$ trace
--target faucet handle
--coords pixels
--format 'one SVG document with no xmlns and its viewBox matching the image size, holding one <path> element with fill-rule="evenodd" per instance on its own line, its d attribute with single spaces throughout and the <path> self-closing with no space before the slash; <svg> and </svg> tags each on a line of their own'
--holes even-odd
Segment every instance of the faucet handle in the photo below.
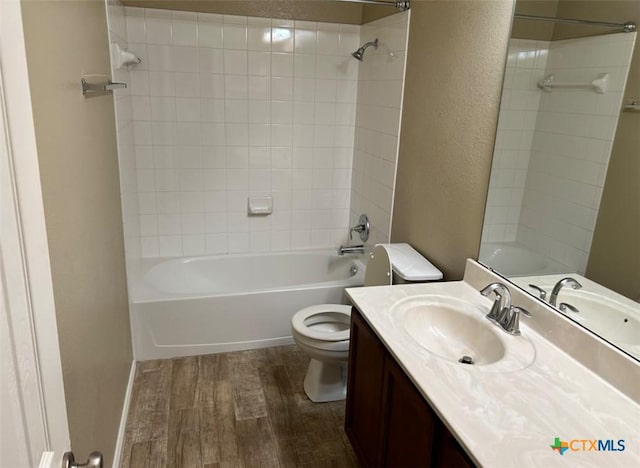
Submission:
<svg viewBox="0 0 640 468">
<path fill-rule="evenodd" d="M 519 327 L 519 318 L 521 313 L 527 317 L 532 317 L 531 313 L 525 309 L 521 307 L 517 306 L 511 306 L 509 310 L 509 314 L 506 315 L 505 320 L 506 322 L 503 327 L 507 332 L 513 335 L 517 336 L 521 334 Z"/>
<path fill-rule="evenodd" d="M 580 313 L 579 309 L 572 305 L 568 303 L 563 302 L 559 304 L 559 308 L 561 312 L 567 314 L 568 310 L 574 313 Z"/>
<path fill-rule="evenodd" d="M 492 305 L 490 312 L 486 316 L 487 319 L 494 323 L 498 323 L 498 319 L 503 309 L 502 304 L 502 297 L 500 293 L 493 291 L 496 297 Z"/>
<path fill-rule="evenodd" d="M 539 296 L 540 299 L 545 300 L 547 294 L 545 290 L 538 286 L 534 284 L 528 284 L 528 287 L 538 292 Z"/>
<path fill-rule="evenodd" d="M 512 306 L 512 309 L 514 313 L 523 313 L 521 314 L 529 318 L 532 318 L 533 316 L 529 311 L 522 307 L 516 306 Z"/>
<path fill-rule="evenodd" d="M 360 237 L 361 241 L 365 242 L 368 240 L 370 231 L 370 224 L 368 218 L 366 214 L 361 214 L 358 221 L 357 225 L 349 229 L 349 237 L 351 241 L 352 239 L 353 232 L 358 232 Z"/>
</svg>

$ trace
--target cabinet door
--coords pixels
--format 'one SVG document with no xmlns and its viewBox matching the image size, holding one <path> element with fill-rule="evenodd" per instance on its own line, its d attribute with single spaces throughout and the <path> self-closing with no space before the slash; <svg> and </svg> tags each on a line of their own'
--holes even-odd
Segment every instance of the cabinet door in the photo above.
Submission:
<svg viewBox="0 0 640 468">
<path fill-rule="evenodd" d="M 439 422 L 439 435 L 437 444 L 438 448 L 437 453 L 437 460 L 435 464 L 438 468 L 446 468 L 450 467 L 455 468 L 473 468 L 475 465 L 442 422 Z"/>
<path fill-rule="evenodd" d="M 383 429 L 381 437 L 381 459 L 377 464 L 387 467 L 427 467 L 432 465 L 432 447 L 438 419 L 406 374 L 389 355 L 385 361 L 383 404 L 384 411 L 382 425 Z"/>
<path fill-rule="evenodd" d="M 379 436 L 381 424 L 381 402 L 383 383 L 383 374 L 386 350 L 375 334 L 366 323 L 357 310 L 353 307 L 351 319 L 350 346 L 348 368 L 347 394 L 345 424 L 345 431 L 361 463 L 365 466 L 373 466 L 377 464 L 379 451 Z"/>
</svg>

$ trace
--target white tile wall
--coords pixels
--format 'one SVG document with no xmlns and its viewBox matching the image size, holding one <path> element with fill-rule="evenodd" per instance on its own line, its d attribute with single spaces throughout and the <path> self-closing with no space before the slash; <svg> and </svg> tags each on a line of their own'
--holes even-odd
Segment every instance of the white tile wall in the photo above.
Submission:
<svg viewBox="0 0 640 468">
<path fill-rule="evenodd" d="M 130 83 L 128 121 L 118 114 L 118 129 L 128 129 L 127 147 L 121 145 L 121 175 L 124 193 L 130 194 L 124 215 L 132 226 L 131 238 L 140 237 L 131 253 L 148 257 L 332 247 L 347 240 L 358 76 L 358 64 L 349 54 L 359 46 L 359 26 L 119 7 L 117 25 L 111 28 L 112 40 L 124 43 L 144 61 L 122 79 Z M 251 195 L 273 195 L 275 212 L 267 217 L 247 217 L 247 197 Z"/>
<path fill-rule="evenodd" d="M 366 213 L 369 217 L 371 225 L 371 233 L 368 245 L 389 241 L 398 150 L 398 142 L 403 91 L 408 26 L 410 12 L 408 11 L 383 18 L 361 26 L 361 43 L 368 42 L 378 38 L 380 44 L 377 50 L 370 46 L 366 51 L 363 62 L 358 62 L 360 69 L 357 101 L 355 105 L 356 119 L 355 137 L 344 131 L 340 132 L 339 138 L 347 140 L 355 138 L 350 214 L 351 225 L 355 225 L 361 213 Z M 343 106 L 343 115 L 354 112 L 353 104 Z M 351 50 L 355 50 L 362 44 L 351 44 Z"/>
<path fill-rule="evenodd" d="M 540 41 L 512 39 L 509 43 L 509 47 L 493 160 L 492 171 L 487 201 L 483 231 L 483 242 L 512 242 L 516 239 L 530 156 L 541 94 L 536 85 L 545 75 L 549 46 L 549 41 Z"/>
<path fill-rule="evenodd" d="M 624 90 L 636 34 L 620 34 L 542 43 L 520 40 L 511 43 L 499 126 L 483 237 L 483 241 L 516 241 L 535 251 L 564 263 L 570 269 L 582 274 L 585 270 Z M 610 75 L 609 90 L 604 94 L 581 90 L 557 90 L 551 93 L 544 93 L 536 89 L 536 81 L 553 72 L 558 82 L 588 82 L 604 71 Z M 520 56 L 532 66 L 519 67 Z"/>
<path fill-rule="evenodd" d="M 619 33 L 611 35 L 551 42 L 546 73 L 554 73 L 558 82 L 589 82 L 602 72 L 610 74 L 609 89 L 605 94 L 572 90 L 543 93 L 538 114 L 517 237 L 519 243 L 560 261 L 578 273 L 583 274 L 587 263 L 610 155 L 625 87 L 636 34 Z"/>
</svg>

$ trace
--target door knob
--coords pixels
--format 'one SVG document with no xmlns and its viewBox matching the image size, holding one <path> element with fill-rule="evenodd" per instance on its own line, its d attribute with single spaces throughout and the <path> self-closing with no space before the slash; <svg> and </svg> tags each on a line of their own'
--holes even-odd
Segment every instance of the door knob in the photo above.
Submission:
<svg viewBox="0 0 640 468">
<path fill-rule="evenodd" d="M 76 463 L 74 457 L 73 452 L 69 451 L 64 453 L 63 457 L 63 461 L 62 468 L 103 468 L 103 456 L 99 451 L 95 451 L 90 454 L 86 463 Z"/>
</svg>

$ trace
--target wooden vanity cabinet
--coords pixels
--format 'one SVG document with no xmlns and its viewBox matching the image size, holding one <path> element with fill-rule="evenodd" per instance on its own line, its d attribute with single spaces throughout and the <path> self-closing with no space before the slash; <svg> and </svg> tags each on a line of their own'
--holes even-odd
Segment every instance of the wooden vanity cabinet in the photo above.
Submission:
<svg viewBox="0 0 640 468">
<path fill-rule="evenodd" d="M 345 431 L 362 466 L 405 467 L 470 467 L 474 465 L 413 384 L 357 310 L 353 307 L 351 317 L 351 327 L 345 424 Z"/>
<path fill-rule="evenodd" d="M 383 382 L 385 359 L 387 353 L 385 347 L 359 314 L 356 309 L 352 307 L 347 385 L 347 398 L 345 418 L 345 431 L 361 463 L 365 466 L 374 466 L 379 465 L 379 429 L 382 423 L 382 410 L 381 405 L 383 390 Z"/>
</svg>

